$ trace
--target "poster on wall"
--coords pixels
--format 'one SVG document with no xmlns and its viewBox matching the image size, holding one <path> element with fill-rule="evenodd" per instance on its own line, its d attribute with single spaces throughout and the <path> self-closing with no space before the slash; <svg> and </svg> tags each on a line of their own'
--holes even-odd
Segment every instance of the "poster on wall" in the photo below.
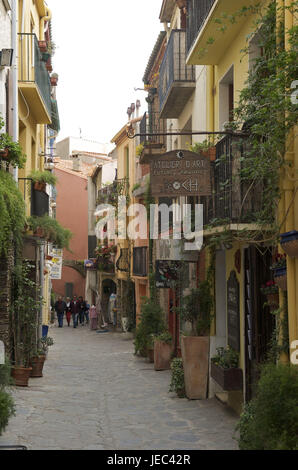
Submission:
<svg viewBox="0 0 298 470">
<path fill-rule="evenodd" d="M 50 276 L 52 280 L 61 280 L 62 276 L 63 256 L 63 250 L 61 249 L 53 248 L 51 251 L 52 261 L 51 259 L 52 264 L 51 271 L 51 276 Z"/>
<path fill-rule="evenodd" d="M 182 264 L 178 261 L 172 261 L 156 260 L 156 270 L 155 274 L 156 282 L 156 288 L 169 288 L 173 287 L 173 282 L 177 281 L 179 276 L 179 272 Z"/>
</svg>

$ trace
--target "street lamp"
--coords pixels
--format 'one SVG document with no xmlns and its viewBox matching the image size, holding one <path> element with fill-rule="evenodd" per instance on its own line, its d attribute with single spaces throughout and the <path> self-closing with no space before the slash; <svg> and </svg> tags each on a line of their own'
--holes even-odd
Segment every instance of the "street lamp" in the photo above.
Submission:
<svg viewBox="0 0 298 470">
<path fill-rule="evenodd" d="M 10 67 L 12 64 L 13 53 L 13 49 L 2 49 L 2 51 L 0 53 L 0 66 L 3 67 Z"/>
</svg>

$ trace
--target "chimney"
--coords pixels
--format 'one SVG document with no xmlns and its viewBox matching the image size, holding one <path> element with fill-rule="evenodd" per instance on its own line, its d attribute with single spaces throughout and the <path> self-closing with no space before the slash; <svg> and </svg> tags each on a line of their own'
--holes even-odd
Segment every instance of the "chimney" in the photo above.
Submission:
<svg viewBox="0 0 298 470">
<path fill-rule="evenodd" d="M 81 163 L 80 159 L 79 154 L 75 154 L 72 156 L 73 164 L 73 171 L 77 171 L 77 172 L 81 171 Z"/>
<path fill-rule="evenodd" d="M 132 110 L 130 107 L 128 107 L 127 111 L 128 117 L 129 122 L 131 120 Z"/>
<path fill-rule="evenodd" d="M 131 103 L 132 117 L 133 120 L 135 116 L 135 107 L 136 109 L 135 103 Z"/>
<path fill-rule="evenodd" d="M 139 110 L 141 106 L 141 104 L 140 100 L 137 100 L 136 103 L 136 118 L 140 117 L 139 116 Z"/>
</svg>

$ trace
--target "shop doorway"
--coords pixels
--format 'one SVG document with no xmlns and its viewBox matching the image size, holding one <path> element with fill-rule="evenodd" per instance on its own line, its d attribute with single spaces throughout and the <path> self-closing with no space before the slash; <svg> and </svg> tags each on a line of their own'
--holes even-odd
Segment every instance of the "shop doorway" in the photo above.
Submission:
<svg viewBox="0 0 298 470">
<path fill-rule="evenodd" d="M 248 401 L 254 397 L 255 393 L 256 384 L 259 378 L 259 365 L 265 361 L 270 347 L 270 342 L 275 326 L 275 319 L 266 305 L 266 299 L 261 293 L 260 289 L 267 281 L 272 279 L 272 272 L 270 269 L 272 262 L 272 254 L 271 249 L 267 248 L 252 246 L 245 250 L 245 367 L 245 376 L 246 380 L 245 393 L 245 401 Z"/>
</svg>

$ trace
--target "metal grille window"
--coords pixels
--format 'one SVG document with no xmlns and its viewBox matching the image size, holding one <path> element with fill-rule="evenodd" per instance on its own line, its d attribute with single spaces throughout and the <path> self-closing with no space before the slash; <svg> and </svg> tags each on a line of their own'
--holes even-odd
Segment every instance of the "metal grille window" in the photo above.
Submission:
<svg viewBox="0 0 298 470">
<path fill-rule="evenodd" d="M 147 247 L 138 247 L 133 249 L 133 272 L 134 276 L 145 277 L 147 276 Z"/>
</svg>

